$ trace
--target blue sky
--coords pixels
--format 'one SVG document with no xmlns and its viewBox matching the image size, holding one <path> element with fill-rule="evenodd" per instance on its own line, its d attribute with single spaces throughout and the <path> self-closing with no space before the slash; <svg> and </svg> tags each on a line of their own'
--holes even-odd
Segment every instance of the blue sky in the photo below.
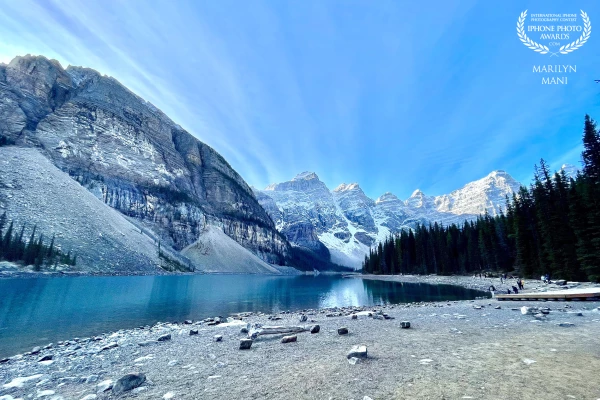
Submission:
<svg viewBox="0 0 600 400">
<path fill-rule="evenodd" d="M 270 183 L 288 180 L 301 171 L 315 171 L 331 189 L 341 183 L 359 182 L 365 193 L 374 198 L 388 190 L 405 199 L 418 187 L 431 196 L 449 192 L 496 169 L 504 169 L 520 181 L 529 183 L 534 165 L 543 156 L 555 169 L 565 162 L 578 164 L 584 113 L 600 120 L 600 85 L 592 81 L 600 78 L 600 4 L 597 0 L 583 1 L 382 1 L 331 0 L 213 1 L 56 1 L 0 0 L 0 62 L 9 62 L 15 55 L 41 54 L 67 64 L 87 66 L 114 77 L 159 108 L 195 136 L 217 149 L 250 184 L 260 188 Z M 571 54 L 553 58 L 533 52 L 520 42 L 515 31 L 518 15 L 527 8 L 530 13 L 578 13 L 581 8 L 589 14 L 593 29 L 589 42 Z M 541 77 L 532 72 L 533 64 L 577 64 L 577 73 L 570 76 L 568 85 L 540 85 Z"/>
</svg>

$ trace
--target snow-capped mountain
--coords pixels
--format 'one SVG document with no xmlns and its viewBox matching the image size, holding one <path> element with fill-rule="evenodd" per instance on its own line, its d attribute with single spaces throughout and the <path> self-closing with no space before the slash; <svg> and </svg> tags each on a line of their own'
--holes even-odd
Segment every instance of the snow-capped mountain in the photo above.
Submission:
<svg viewBox="0 0 600 400">
<path fill-rule="evenodd" d="M 261 191 L 255 190 L 257 199 L 274 221 L 278 230 L 285 235 L 292 244 L 314 250 L 323 245 L 329 250 L 332 263 L 358 268 L 371 247 L 392 233 L 414 226 L 418 223 L 438 222 L 447 225 L 473 219 L 486 212 L 493 216 L 498 214 L 505 204 L 505 198 L 518 190 L 521 184 L 504 171 L 494 171 L 482 179 L 469 183 L 462 188 L 442 196 L 429 196 L 417 189 L 408 199 L 402 200 L 388 191 L 375 200 L 365 195 L 358 183 L 342 184 L 330 191 L 314 172 L 303 172 L 290 181 L 271 185 Z"/>
<path fill-rule="evenodd" d="M 577 175 L 577 174 L 580 170 L 579 168 L 571 164 L 563 164 L 560 170 L 565 172 L 567 177 L 575 179 Z"/>
</svg>

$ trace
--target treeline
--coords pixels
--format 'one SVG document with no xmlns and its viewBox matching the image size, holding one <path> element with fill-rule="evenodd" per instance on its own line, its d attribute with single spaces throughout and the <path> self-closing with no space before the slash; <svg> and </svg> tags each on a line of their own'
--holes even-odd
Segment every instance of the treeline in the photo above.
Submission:
<svg viewBox="0 0 600 400">
<path fill-rule="evenodd" d="M 483 215 L 473 221 L 465 222 L 462 226 L 452 225 L 445 227 L 437 223 L 427 226 L 421 225 L 391 237 L 370 251 L 363 264 L 363 273 L 386 274 L 470 274 L 484 271 L 512 273 L 531 278 L 547 274 L 556 279 L 600 281 L 600 136 L 595 122 L 586 114 L 584 126 L 582 162 L 583 168 L 574 179 L 563 172 L 551 174 L 546 163 L 542 160 L 539 167 L 535 167 L 534 179 L 529 188 L 523 187 L 506 202 L 506 211 L 497 216 Z"/>
<path fill-rule="evenodd" d="M 45 243 L 43 233 L 36 237 L 37 229 L 35 225 L 30 235 L 25 235 L 25 224 L 19 229 L 15 229 L 13 221 L 8 222 L 5 212 L 0 217 L 0 260 L 4 260 L 14 262 L 21 263 L 25 265 L 33 265 L 35 270 L 40 270 L 42 265 L 56 265 L 61 264 L 66 265 L 75 266 L 77 257 L 69 252 L 65 254 L 59 249 L 55 247 L 54 236 L 51 239 L 48 244 Z"/>
</svg>

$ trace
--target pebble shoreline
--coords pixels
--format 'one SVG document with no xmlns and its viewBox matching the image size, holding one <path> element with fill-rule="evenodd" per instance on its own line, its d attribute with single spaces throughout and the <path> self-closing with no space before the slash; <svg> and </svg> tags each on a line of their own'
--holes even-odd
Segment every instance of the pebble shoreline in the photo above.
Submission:
<svg viewBox="0 0 600 400">
<path fill-rule="evenodd" d="M 538 398 L 534 387 L 528 397 L 528 385 L 564 373 L 564 367 L 578 368 L 578 375 L 555 387 L 547 382 L 548 398 L 600 398 L 600 390 L 592 377 L 585 376 L 588 369 L 594 376 L 598 366 L 597 332 L 600 327 L 600 302 L 498 302 L 492 299 L 307 310 L 275 314 L 245 313 L 232 316 L 177 323 L 163 323 L 52 344 L 0 361 L 0 400 L 36 398 L 53 399 L 161 398 L 260 399 L 324 398 L 328 399 L 447 398 L 496 398 L 511 384 L 526 385 L 518 398 Z M 248 338 L 244 330 L 258 325 L 319 326 L 317 333 L 304 332 L 294 333 L 295 339 L 282 344 L 282 335 L 258 336 L 248 350 L 240 350 L 240 340 Z M 464 286 L 474 279 L 461 277 L 425 277 L 421 282 L 462 280 Z M 510 361 L 510 369 L 503 364 L 505 351 Z M 520 374 L 508 373 L 516 364 Z M 490 374 L 502 377 L 500 385 Z M 339 334 L 340 328 L 347 328 L 347 334 Z M 484 372 L 471 376 L 480 367 Z"/>
</svg>

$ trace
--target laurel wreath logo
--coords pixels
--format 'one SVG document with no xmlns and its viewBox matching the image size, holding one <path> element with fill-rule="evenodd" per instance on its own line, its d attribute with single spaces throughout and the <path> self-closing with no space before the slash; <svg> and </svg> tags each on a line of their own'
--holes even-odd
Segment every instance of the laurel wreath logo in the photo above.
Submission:
<svg viewBox="0 0 600 400">
<path fill-rule="evenodd" d="M 517 23 L 517 33 L 519 38 L 525 46 L 541 54 L 546 54 L 550 52 L 550 49 L 545 45 L 537 43 L 532 40 L 525 34 L 524 25 L 528 10 L 521 13 Z M 591 23 L 587 13 L 580 9 L 583 22 L 584 22 L 584 29 L 581 36 L 575 41 L 567 45 L 560 47 L 557 53 L 567 54 L 576 50 L 585 44 L 591 35 Z"/>
<path fill-rule="evenodd" d="M 582 19 L 584 23 L 584 29 L 582 34 L 576 41 L 564 46 L 560 47 L 559 52 L 562 54 L 567 54 L 571 52 L 576 50 L 585 44 L 589 38 L 591 34 L 591 23 L 587 13 L 580 9 L 581 13 Z"/>
</svg>

